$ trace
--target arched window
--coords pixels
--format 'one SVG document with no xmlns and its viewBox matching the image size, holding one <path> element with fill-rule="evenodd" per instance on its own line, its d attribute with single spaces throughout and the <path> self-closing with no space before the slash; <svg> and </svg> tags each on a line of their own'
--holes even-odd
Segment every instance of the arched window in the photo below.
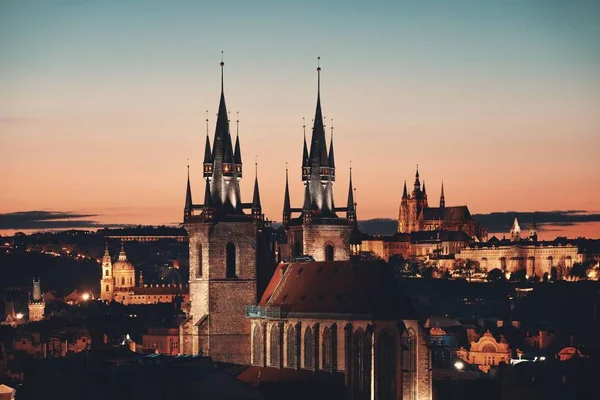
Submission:
<svg viewBox="0 0 600 400">
<path fill-rule="evenodd" d="M 416 338 L 415 331 L 411 328 L 402 334 L 402 355 L 401 359 L 403 379 L 402 378 L 403 386 L 403 393 L 408 400 L 415 400 L 416 396 L 415 384 L 416 372 Z"/>
<path fill-rule="evenodd" d="M 363 363 L 364 361 L 364 332 L 361 328 L 355 331 L 353 336 L 352 349 L 352 365 L 351 370 L 353 374 L 352 379 L 352 386 L 354 397 L 358 399 L 362 398 L 363 389 L 364 373 Z"/>
<path fill-rule="evenodd" d="M 122 286 L 126 285 L 125 284 L 125 277 L 122 277 L 121 282 Z"/>
<path fill-rule="evenodd" d="M 234 243 L 228 242 L 226 246 L 226 278 L 237 278 L 237 272 L 236 247 Z"/>
<path fill-rule="evenodd" d="M 314 342 L 312 329 L 308 326 L 305 331 L 304 340 L 304 368 L 309 369 L 313 369 L 314 347 Z"/>
<path fill-rule="evenodd" d="M 202 265 L 202 246 L 200 242 L 198 242 L 196 246 L 197 258 L 196 274 L 196 278 L 201 278 L 203 274 Z"/>
<path fill-rule="evenodd" d="M 334 362 L 334 348 L 332 329 L 326 327 L 323 332 L 323 368 L 328 370 L 332 370 Z"/>
<path fill-rule="evenodd" d="M 373 338 L 372 333 L 366 331 L 363 346 L 363 367 L 364 371 L 363 376 L 363 387 L 365 390 L 365 397 L 370 398 L 371 379 L 372 357 L 372 346 Z"/>
<path fill-rule="evenodd" d="M 280 331 L 278 325 L 273 325 L 271 329 L 270 336 L 270 350 L 269 365 L 273 367 L 278 367 L 280 358 Z"/>
<path fill-rule="evenodd" d="M 389 331 L 383 331 L 379 336 L 377 353 L 378 363 L 377 362 L 378 370 L 378 396 L 377 398 L 381 400 L 392 400 L 396 398 L 396 384 L 395 361 L 396 356 L 395 351 L 394 338 Z"/>
<path fill-rule="evenodd" d="M 297 336 L 295 326 L 291 325 L 288 330 L 287 335 L 287 367 L 292 368 L 297 368 Z"/>
<path fill-rule="evenodd" d="M 325 261 L 333 261 L 334 259 L 334 246 L 331 244 L 327 244 L 325 247 Z"/>
<path fill-rule="evenodd" d="M 106 285 L 106 292 L 110 291 L 109 290 L 109 285 Z"/>
<path fill-rule="evenodd" d="M 105 271 L 105 276 L 109 276 L 109 271 L 107 268 Z"/>
<path fill-rule="evenodd" d="M 255 325 L 253 333 L 253 365 L 262 366 L 263 364 L 263 338 L 261 326 Z"/>
</svg>

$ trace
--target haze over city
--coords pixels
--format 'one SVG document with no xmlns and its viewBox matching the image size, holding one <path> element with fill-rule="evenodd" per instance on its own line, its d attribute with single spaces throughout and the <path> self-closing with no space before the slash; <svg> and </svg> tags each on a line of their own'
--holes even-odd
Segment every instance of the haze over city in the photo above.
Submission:
<svg viewBox="0 0 600 400">
<path fill-rule="evenodd" d="M 256 156 L 264 214 L 273 220 L 281 221 L 286 161 L 289 165 L 291 198 L 295 204 L 302 203 L 301 160 L 304 116 L 309 136 L 315 107 L 317 55 L 321 57 L 322 77 L 321 94 L 328 139 L 333 125 L 337 166 L 336 204 L 344 204 L 351 160 L 359 219 L 397 218 L 404 179 L 411 186 L 417 163 L 431 199 L 437 199 L 443 179 L 447 204 L 468 205 L 472 213 L 549 210 L 577 210 L 596 214 L 600 209 L 599 113 L 600 105 L 600 6 L 594 2 L 545 2 L 542 10 L 535 1 L 464 1 L 436 4 L 401 2 L 312 2 L 293 5 L 282 2 L 207 3 L 187 1 L 170 2 L 168 8 L 158 1 L 70 1 L 30 2 L 4 1 L 0 6 L 0 186 L 0 213 L 41 210 L 84 214 L 96 223 L 174 224 L 181 223 L 188 158 L 194 199 L 200 201 L 204 192 L 201 173 L 207 109 L 210 135 L 214 133 L 218 101 L 221 50 L 225 60 L 225 92 L 234 129 L 237 110 L 245 171 L 241 184 L 243 201 L 251 201 L 254 162 Z M 554 234 L 600 236 L 599 219 L 572 227 L 550 227 Z"/>
</svg>

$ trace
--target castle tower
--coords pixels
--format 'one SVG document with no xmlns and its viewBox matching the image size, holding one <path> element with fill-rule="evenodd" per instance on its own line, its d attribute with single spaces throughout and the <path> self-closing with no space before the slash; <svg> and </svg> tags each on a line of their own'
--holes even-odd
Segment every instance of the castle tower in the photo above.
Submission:
<svg viewBox="0 0 600 400">
<path fill-rule="evenodd" d="M 408 217 L 408 201 L 409 197 L 408 196 L 406 180 L 404 182 L 403 192 L 400 206 L 399 210 L 398 229 L 398 233 L 409 233 L 409 227 L 408 229 L 409 224 Z"/>
<path fill-rule="evenodd" d="M 516 215 L 512 226 L 510 230 L 511 240 L 511 241 L 515 242 L 520 240 L 520 237 L 521 229 L 519 225 Z"/>
<path fill-rule="evenodd" d="M 211 150 L 207 136 L 204 158 L 203 176 L 206 180 L 204 202 L 201 206 L 192 204 L 190 208 L 198 213 L 184 214 L 183 226 L 187 230 L 189 239 L 190 291 L 191 309 L 186 319 L 180 326 L 180 341 L 182 354 L 200 354 L 211 357 L 216 361 L 249 365 L 250 361 L 250 324 L 245 315 L 245 307 L 257 303 L 260 295 L 262 271 L 258 268 L 269 264 L 268 245 L 262 234 L 264 225 L 257 176 L 255 180 L 253 202 L 242 203 L 238 182 L 242 177 L 242 160 L 239 134 L 236 139 L 235 152 L 233 149 L 224 92 L 223 77 L 224 63 L 221 62 L 221 90 L 218 114 Z"/>
<path fill-rule="evenodd" d="M 317 71 L 317 101 L 309 149 L 305 134 L 304 139 L 302 166 L 302 180 L 305 186 L 303 208 L 291 208 L 289 204 L 289 192 L 286 179 L 286 191 L 284 199 L 284 210 L 283 215 L 284 225 L 293 256 L 310 255 L 317 261 L 348 260 L 350 255 L 350 234 L 356 222 L 356 218 L 353 199 L 349 199 L 348 204 L 352 204 L 352 210 L 347 207 L 335 207 L 333 191 L 333 187 L 335 180 L 335 158 L 333 148 L 333 129 L 328 152 L 320 97 L 320 79 L 321 69 L 319 64 Z M 346 218 L 339 217 L 336 212 L 346 212 Z M 296 218 L 290 218 L 293 212 L 299 212 L 300 216 Z"/>
<path fill-rule="evenodd" d="M 33 287 L 32 296 L 28 304 L 29 312 L 29 321 L 33 322 L 42 320 L 44 316 L 45 304 L 42 298 L 41 288 L 41 284 L 39 278 L 37 281 L 33 279 Z"/>
<path fill-rule="evenodd" d="M 530 240 L 535 242 L 538 238 L 537 227 L 535 219 L 535 213 L 532 217 L 532 221 L 529 232 L 529 238 Z"/>
<path fill-rule="evenodd" d="M 112 263 L 107 243 L 105 250 L 102 262 L 102 275 L 100 285 L 101 291 L 100 300 L 111 302 L 114 298 L 114 279 L 113 272 Z"/>
</svg>

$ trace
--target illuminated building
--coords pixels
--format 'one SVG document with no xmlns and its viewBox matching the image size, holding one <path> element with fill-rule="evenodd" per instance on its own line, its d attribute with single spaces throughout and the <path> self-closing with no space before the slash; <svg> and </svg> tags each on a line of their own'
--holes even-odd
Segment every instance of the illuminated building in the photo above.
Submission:
<svg viewBox="0 0 600 400">
<path fill-rule="evenodd" d="M 45 304 L 42 297 L 40 280 L 38 278 L 37 282 L 34 278 L 33 283 L 33 292 L 30 300 L 28 304 L 29 314 L 29 322 L 41 321 L 44 317 Z"/>
<path fill-rule="evenodd" d="M 446 206 L 443 183 L 442 183 L 439 207 L 429 207 L 425 183 L 421 187 L 419 172 L 417 167 L 413 192 L 409 194 L 407 189 L 406 180 L 404 183 L 403 194 L 399 210 L 398 227 L 398 233 L 409 233 L 417 231 L 431 231 L 435 230 L 454 231 L 462 231 L 476 241 L 485 242 L 487 239 L 487 229 L 476 222 L 471 215 L 467 206 Z"/>
<path fill-rule="evenodd" d="M 479 366 L 482 370 L 486 371 L 492 366 L 496 366 L 502 362 L 506 364 L 510 364 L 511 355 L 511 351 L 508 344 L 503 336 L 498 340 L 487 330 L 482 336 L 471 341 L 469 350 L 462 348 L 458 351 L 458 357 L 470 364 Z"/>
</svg>

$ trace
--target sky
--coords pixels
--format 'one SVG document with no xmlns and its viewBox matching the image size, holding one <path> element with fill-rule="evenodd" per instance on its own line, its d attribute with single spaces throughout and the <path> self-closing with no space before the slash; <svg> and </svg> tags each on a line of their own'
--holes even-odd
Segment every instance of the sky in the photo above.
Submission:
<svg viewBox="0 0 600 400">
<path fill-rule="evenodd" d="M 245 173 L 242 183 L 242 199 L 250 202 L 254 175 L 253 163 L 257 160 L 263 210 L 271 220 L 281 221 L 286 161 L 289 165 L 292 206 L 301 207 L 303 189 L 301 181 L 302 117 L 309 124 L 315 113 L 317 56 L 321 57 L 321 100 L 329 131 L 333 118 L 337 181 L 334 189 L 337 204 L 345 204 L 350 160 L 352 164 L 359 219 L 397 217 L 404 179 L 412 186 L 417 163 L 432 205 L 436 205 L 443 179 L 447 206 L 467 204 L 473 214 L 507 211 L 566 210 L 600 212 L 600 1 L 521 0 L 517 1 L 329 1 L 273 2 L 86 0 L 0 1 L 0 214 L 34 210 L 91 214 L 102 223 L 176 224 L 182 221 L 188 158 L 195 203 L 204 198 L 201 168 L 206 130 L 206 110 L 212 138 L 219 98 L 221 50 L 224 54 L 226 99 L 233 121 L 239 110 L 239 129 Z M 595 224 L 587 236 L 600 237 L 600 224 Z"/>
</svg>

